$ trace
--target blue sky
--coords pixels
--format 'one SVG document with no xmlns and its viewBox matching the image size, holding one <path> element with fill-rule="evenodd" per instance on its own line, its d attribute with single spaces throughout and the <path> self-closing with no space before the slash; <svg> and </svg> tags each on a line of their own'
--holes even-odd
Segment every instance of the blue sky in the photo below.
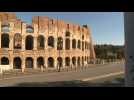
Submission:
<svg viewBox="0 0 134 100">
<path fill-rule="evenodd" d="M 123 12 L 16 12 L 17 16 L 23 20 L 28 22 L 29 23 L 31 22 L 32 16 L 48 16 L 52 18 L 57 18 L 57 15 L 59 19 L 63 19 L 63 20 L 75 23 L 82 24 L 80 25 L 87 24 L 89 27 L 90 25 L 93 40 L 94 44 L 106 44 L 123 45 L 124 43 L 124 25 Z"/>
</svg>

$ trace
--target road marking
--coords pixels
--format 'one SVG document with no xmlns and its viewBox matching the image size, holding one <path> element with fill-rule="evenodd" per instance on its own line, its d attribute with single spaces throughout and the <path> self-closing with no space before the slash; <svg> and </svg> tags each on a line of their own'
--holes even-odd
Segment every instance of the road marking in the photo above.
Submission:
<svg viewBox="0 0 134 100">
<path fill-rule="evenodd" d="M 119 71 L 121 72 L 111 73 L 107 74 L 98 76 L 87 78 L 81 80 L 83 81 L 89 81 L 99 79 L 108 77 L 113 76 L 119 75 L 125 73 L 123 71 Z"/>
</svg>

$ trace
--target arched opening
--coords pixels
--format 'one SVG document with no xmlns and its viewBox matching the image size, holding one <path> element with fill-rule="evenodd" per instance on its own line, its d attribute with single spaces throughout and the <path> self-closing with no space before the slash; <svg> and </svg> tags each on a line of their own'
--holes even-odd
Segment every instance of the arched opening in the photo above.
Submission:
<svg viewBox="0 0 134 100">
<path fill-rule="evenodd" d="M 2 57 L 1 60 L 1 65 L 9 65 L 9 59 L 6 57 Z"/>
<path fill-rule="evenodd" d="M 84 57 L 82 57 L 82 67 L 84 64 Z"/>
<path fill-rule="evenodd" d="M 84 40 L 84 35 L 82 35 L 82 40 Z"/>
<path fill-rule="evenodd" d="M 70 66 L 70 59 L 71 58 L 67 57 L 65 59 L 65 66 Z"/>
<path fill-rule="evenodd" d="M 63 61 L 61 57 L 58 57 L 57 59 L 57 63 L 59 67 L 62 67 L 63 65 Z"/>
<path fill-rule="evenodd" d="M 26 60 L 26 68 L 33 68 L 33 58 L 31 57 L 27 57 Z"/>
<path fill-rule="evenodd" d="M 76 49 L 76 40 L 74 38 L 72 41 L 72 48 L 75 49 Z"/>
<path fill-rule="evenodd" d="M 81 42 L 82 41 L 78 40 L 77 48 L 80 49 L 81 49 Z"/>
<path fill-rule="evenodd" d="M 68 50 L 70 49 L 70 39 L 67 38 L 65 41 L 65 49 Z"/>
<path fill-rule="evenodd" d="M 54 59 L 51 57 L 49 57 L 48 60 L 48 67 L 53 68 L 54 66 Z"/>
<path fill-rule="evenodd" d="M 42 66 L 44 66 L 44 58 L 42 57 L 38 57 L 37 60 L 37 67 L 40 68 Z"/>
<path fill-rule="evenodd" d="M 63 38 L 62 37 L 58 37 L 57 46 L 57 50 L 62 50 L 63 48 Z"/>
<path fill-rule="evenodd" d="M 39 37 L 38 35 L 37 42 L 37 49 L 44 49 L 45 45 L 44 44 L 44 39 L 45 41 L 44 36 L 40 35 Z"/>
<path fill-rule="evenodd" d="M 9 39 L 9 35 L 4 33 L 4 34 L 1 35 L 1 48 L 9 48 L 9 44 L 10 40 Z"/>
<path fill-rule="evenodd" d="M 32 50 L 33 48 L 33 44 L 34 40 L 33 42 L 33 36 L 29 35 L 26 37 L 25 46 L 26 46 L 26 50 Z"/>
<path fill-rule="evenodd" d="M 84 51 L 84 41 L 82 41 L 82 51 Z"/>
<path fill-rule="evenodd" d="M 21 58 L 19 57 L 15 57 L 13 63 L 13 65 L 14 69 L 21 69 Z"/>
<path fill-rule="evenodd" d="M 80 66 L 80 57 L 78 57 L 77 61 L 77 65 Z"/>
<path fill-rule="evenodd" d="M 14 49 L 21 49 L 22 42 L 22 38 L 20 34 L 18 33 L 16 33 L 14 37 Z"/>
<path fill-rule="evenodd" d="M 72 63 L 75 67 L 76 65 L 76 57 L 72 57 Z"/>
<path fill-rule="evenodd" d="M 54 47 L 54 37 L 53 36 L 49 36 L 48 39 L 48 46 L 53 47 Z"/>
<path fill-rule="evenodd" d="M 65 35 L 66 37 L 70 37 L 70 32 L 68 31 L 66 31 Z"/>
</svg>

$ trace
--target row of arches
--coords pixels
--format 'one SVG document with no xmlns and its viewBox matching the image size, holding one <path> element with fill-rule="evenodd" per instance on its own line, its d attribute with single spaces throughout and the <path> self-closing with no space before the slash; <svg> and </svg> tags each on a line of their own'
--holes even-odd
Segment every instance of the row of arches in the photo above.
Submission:
<svg viewBox="0 0 134 100">
<path fill-rule="evenodd" d="M 71 57 L 66 57 L 65 60 L 65 66 L 71 66 L 71 65 L 75 66 L 78 65 L 76 66 L 84 65 L 84 57 L 75 57 L 69 58 Z M 17 57 L 13 58 L 13 65 L 14 69 L 21 69 L 22 65 L 22 61 L 20 57 Z M 28 68 L 34 68 L 34 59 L 31 57 L 27 57 L 25 60 L 25 67 Z M 49 57 L 47 60 L 47 67 L 52 68 L 54 68 L 55 64 L 55 59 L 53 57 Z M 37 61 L 36 63 L 38 68 L 40 68 L 40 67 L 45 65 L 45 62 L 43 57 L 39 57 L 38 56 Z M 6 57 L 2 57 L 1 60 L 1 65 L 9 65 L 9 59 Z M 57 60 L 57 65 L 55 66 L 63 67 L 63 59 L 62 57 L 58 57 Z M 85 59 L 86 57 L 85 61 L 87 62 L 89 58 L 89 57 L 86 56 Z M 72 60 L 72 65 L 71 63 Z"/>
<path fill-rule="evenodd" d="M 76 49 L 76 48 L 84 50 L 84 43 L 85 45 L 85 49 L 89 49 L 89 45 L 90 46 L 88 42 L 84 41 L 86 42 L 82 41 L 78 40 L 78 42 L 76 39 L 72 39 L 72 49 Z M 14 41 L 13 45 L 14 43 L 14 49 L 21 49 L 22 47 L 22 38 L 21 34 L 17 33 L 14 35 L 13 43 Z M 32 50 L 34 47 L 34 37 L 31 35 L 27 35 L 29 36 L 26 36 L 25 42 L 25 46 L 26 50 Z M 1 35 L 1 48 L 9 48 L 9 44 L 10 40 L 9 38 L 9 34 L 4 33 L 4 34 Z M 46 48 L 45 47 L 45 40 L 44 36 L 40 35 L 37 37 L 37 48 L 38 50 Z M 63 48 L 63 42 L 64 42 L 62 37 L 58 37 L 57 40 L 57 50 L 62 50 Z M 48 39 L 48 46 L 53 47 L 55 47 L 55 40 L 53 36 L 49 36 Z M 68 50 L 69 50 L 71 46 L 70 41 L 71 41 L 70 38 L 66 38 L 65 41 L 65 49 Z M 81 46 L 82 44 L 82 48 Z"/>
</svg>

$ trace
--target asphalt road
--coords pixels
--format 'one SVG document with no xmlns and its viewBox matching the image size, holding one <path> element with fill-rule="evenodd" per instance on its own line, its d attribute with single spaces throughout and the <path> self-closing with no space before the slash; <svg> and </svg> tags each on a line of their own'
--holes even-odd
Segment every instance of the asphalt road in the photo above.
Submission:
<svg viewBox="0 0 134 100">
<path fill-rule="evenodd" d="M 115 77 L 121 75 L 123 75 L 124 71 L 124 64 L 110 64 L 106 65 L 97 65 L 93 67 L 89 68 L 88 68 L 85 70 L 72 71 L 66 72 L 62 72 L 46 73 L 39 74 L 33 75 L 35 74 L 31 75 L 19 76 L 13 77 L 2 79 L 0 79 L 0 85 L 1 87 L 12 86 L 19 86 L 19 84 L 31 83 L 51 83 L 49 84 L 56 82 L 62 82 L 66 81 L 71 82 L 73 80 L 77 80 L 91 82 L 98 82 L 98 80 L 104 80 L 109 78 L 112 79 L 111 77 Z M 34 84 L 33 86 L 37 86 L 38 85 Z"/>
</svg>

